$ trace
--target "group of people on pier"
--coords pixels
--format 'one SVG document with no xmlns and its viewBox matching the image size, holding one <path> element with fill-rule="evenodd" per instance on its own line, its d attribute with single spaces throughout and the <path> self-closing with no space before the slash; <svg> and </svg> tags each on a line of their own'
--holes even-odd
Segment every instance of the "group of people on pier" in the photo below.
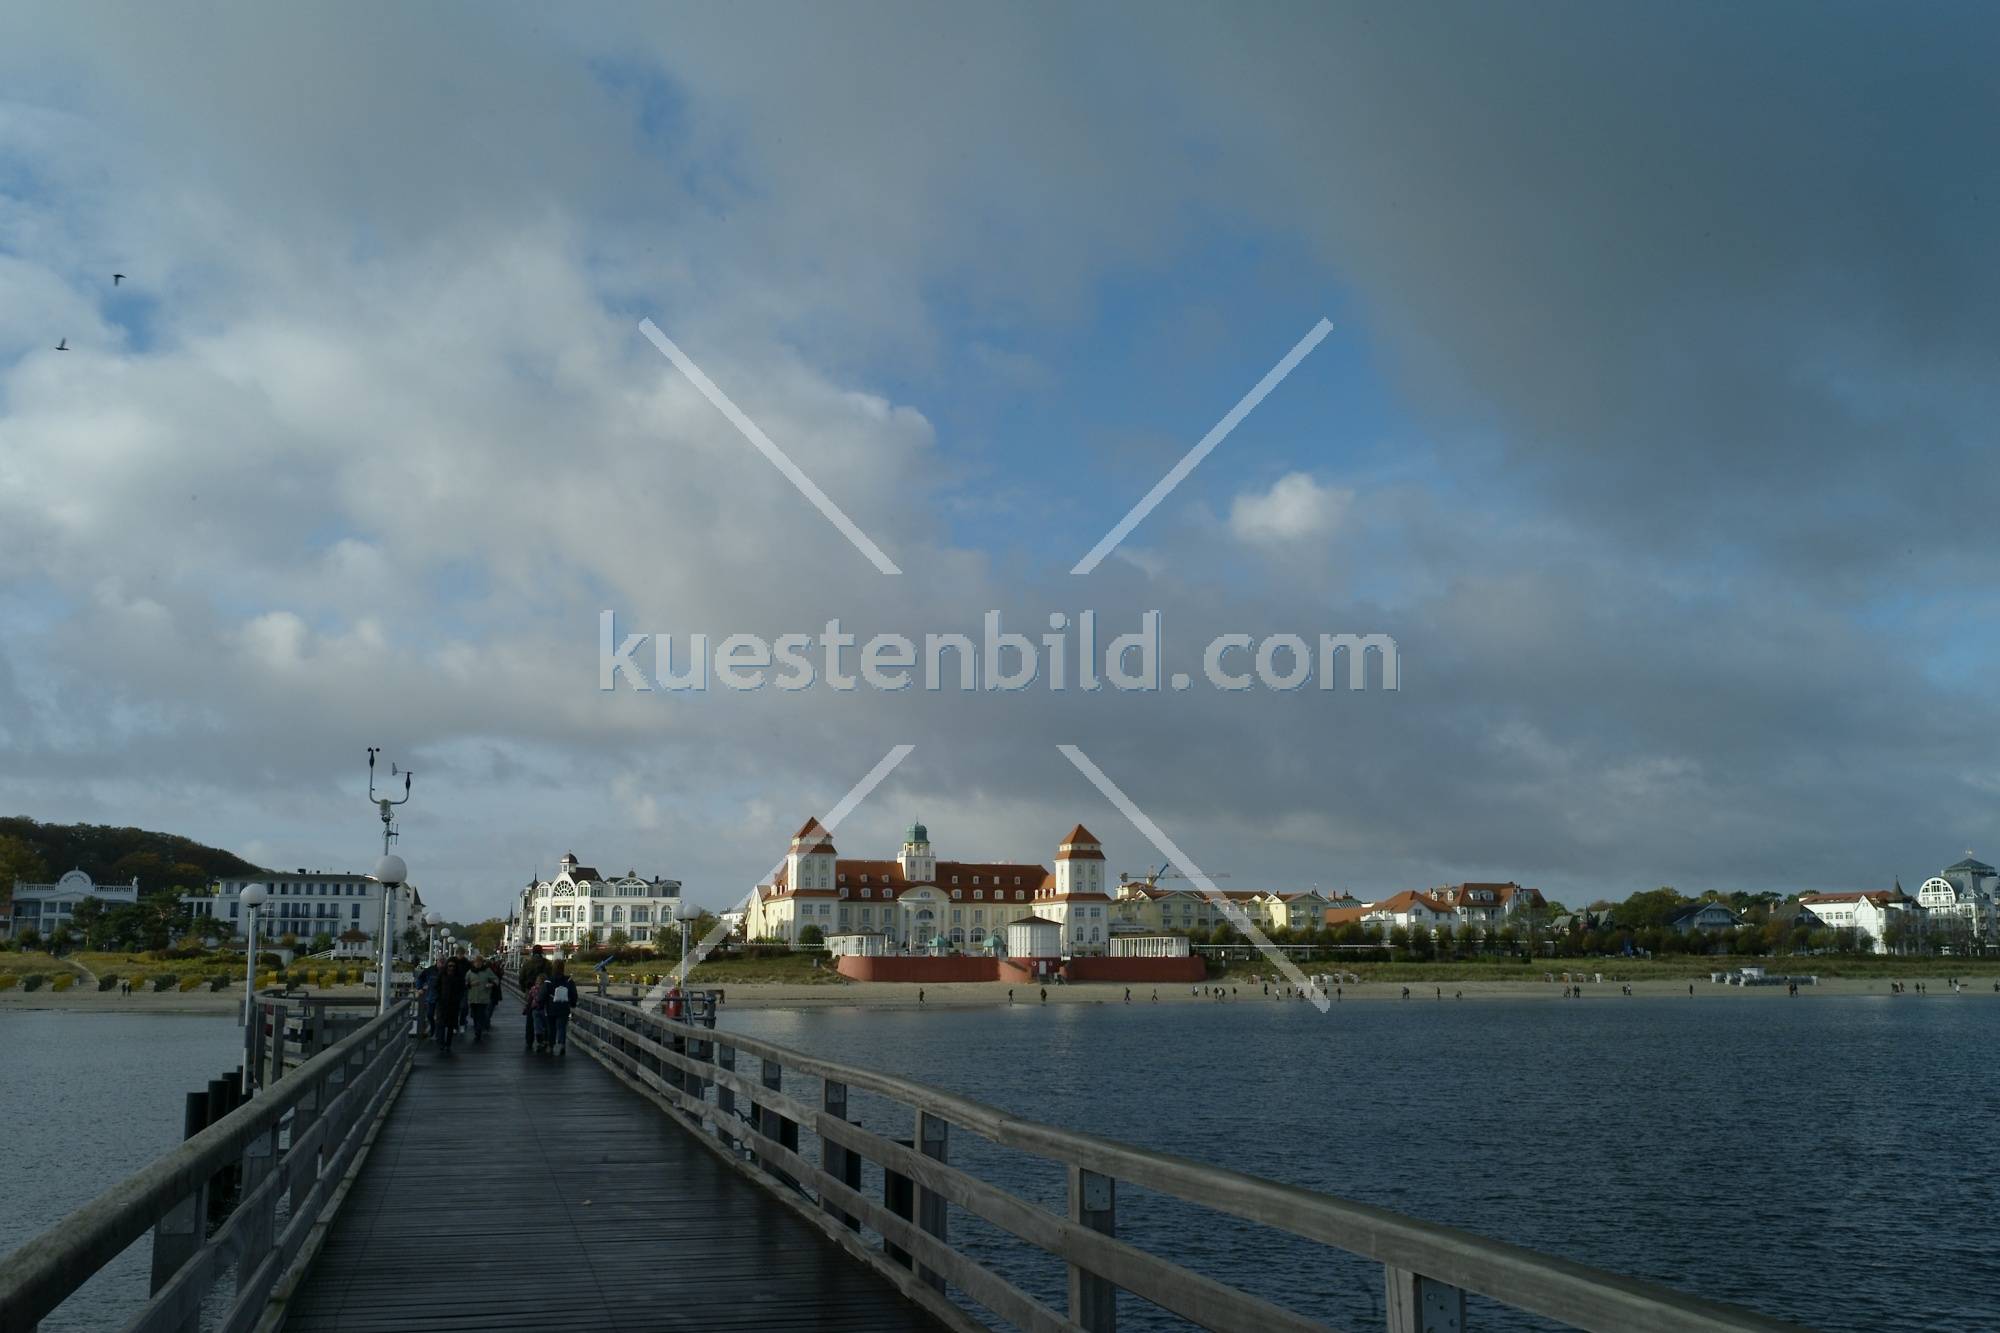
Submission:
<svg viewBox="0 0 2000 1333">
<path fill-rule="evenodd" d="M 525 1038 L 526 1050 L 531 1053 L 565 1054 L 570 1015 L 578 1000 L 578 991 L 574 979 L 568 976 L 563 961 L 550 962 L 537 947 L 524 961 L 519 979 L 524 998 Z"/>
<path fill-rule="evenodd" d="M 469 958 L 460 954 L 430 962 L 415 978 L 419 1005 L 419 1035 L 434 1037 L 442 1054 L 451 1055 L 453 1038 L 469 1024 L 473 1030 L 474 1043 L 483 1040 L 500 995 L 501 977 L 499 964 L 476 953 Z"/>
</svg>

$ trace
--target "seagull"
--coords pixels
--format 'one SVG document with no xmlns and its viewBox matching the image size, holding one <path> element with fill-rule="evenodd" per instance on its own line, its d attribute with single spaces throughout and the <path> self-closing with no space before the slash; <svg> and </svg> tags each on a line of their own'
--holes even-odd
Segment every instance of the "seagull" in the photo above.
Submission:
<svg viewBox="0 0 2000 1333">
<path fill-rule="evenodd" d="M 126 276 L 121 273 L 113 273 L 114 287 L 118 286 Z"/>
<path fill-rule="evenodd" d="M 54 350 L 61 351 L 66 351 L 70 350 L 67 346 L 67 342 L 66 337 L 60 339 Z"/>
</svg>

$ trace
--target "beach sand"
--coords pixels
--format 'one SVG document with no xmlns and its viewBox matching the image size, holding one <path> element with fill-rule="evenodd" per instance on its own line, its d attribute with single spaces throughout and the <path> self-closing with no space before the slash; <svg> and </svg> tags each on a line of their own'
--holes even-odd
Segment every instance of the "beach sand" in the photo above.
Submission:
<svg viewBox="0 0 2000 1333">
<path fill-rule="evenodd" d="M 948 983 L 925 985 L 850 982 L 814 985 L 743 983 L 725 985 L 725 1009 L 940 1008 L 1005 1007 L 1010 1001 L 1005 983 Z M 1403 982 L 1372 982 L 1342 985 L 1339 1003 L 1442 1003 L 1502 999 L 1539 999 L 1557 1003 L 1630 1001 L 1608 974 L 1604 983 L 1584 982 L 1580 999 L 1564 1000 L 1561 981 L 1409 982 L 1406 1002 Z M 242 990 L 142 993 L 126 996 L 78 987 L 67 992 L 0 990 L 0 1010 L 228 1015 L 241 1012 Z M 1679 1000 L 1684 1003 L 1748 996 L 1787 1000 L 1784 986 L 1742 988 L 1711 983 L 1703 976 L 1689 997 L 1689 979 L 1632 981 L 1633 999 Z M 1237 981 L 1227 999 L 1217 1000 L 1206 985 L 1197 996 L 1184 984 L 1131 986 L 1132 1004 L 1227 1003 L 1257 1005 L 1308 1003 L 1295 997 L 1265 997 L 1260 988 Z M 1119 983 L 1047 986 L 1047 1004 L 1124 1004 L 1125 987 Z M 1906 1000 L 2000 998 L 1990 977 L 1973 979 L 1955 996 L 1942 977 L 1921 979 L 1913 974 L 1906 982 L 1924 981 L 1928 994 L 1908 992 L 1895 998 Z M 1801 986 L 1800 1000 L 1829 995 L 1890 995 L 1886 978 L 1822 978 L 1816 985 Z M 308 995 L 369 1001 L 374 991 L 361 985 L 309 990 Z M 1014 985 L 1013 1004 L 1042 1004 L 1039 987 Z M 629 993 L 625 985 L 615 985 L 610 993 L 618 999 Z"/>
</svg>

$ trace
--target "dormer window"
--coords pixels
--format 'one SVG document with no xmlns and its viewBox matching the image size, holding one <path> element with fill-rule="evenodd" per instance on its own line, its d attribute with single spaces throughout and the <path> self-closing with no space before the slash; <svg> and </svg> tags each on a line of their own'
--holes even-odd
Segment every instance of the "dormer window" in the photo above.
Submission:
<svg viewBox="0 0 2000 1333">
<path fill-rule="evenodd" d="M 959 889 L 953 889 L 951 893 L 951 898 L 954 900 L 960 900 L 963 896 L 963 891 Z"/>
<path fill-rule="evenodd" d="M 972 885 L 978 885 L 981 881 L 979 875 L 972 875 L 971 879 Z"/>
<path fill-rule="evenodd" d="M 979 901 L 983 900 L 983 890 L 973 890 L 973 897 L 975 901 Z"/>
<path fill-rule="evenodd" d="M 1016 889 L 1015 898 L 1018 901 L 1024 900 L 1026 895 L 1024 891 Z"/>
<path fill-rule="evenodd" d="M 1013 882 L 1017 886 L 1021 884 L 1021 877 L 1017 875 L 1014 878 Z"/>
<path fill-rule="evenodd" d="M 839 883 L 844 884 L 847 882 L 847 877 L 846 872 L 840 872 L 837 877 Z"/>
<path fill-rule="evenodd" d="M 862 884 L 866 884 L 870 883 L 870 876 L 865 873 L 860 876 Z"/>
<path fill-rule="evenodd" d="M 864 886 L 861 890 L 861 897 L 865 899 L 870 897 L 872 892 L 870 888 Z"/>
</svg>

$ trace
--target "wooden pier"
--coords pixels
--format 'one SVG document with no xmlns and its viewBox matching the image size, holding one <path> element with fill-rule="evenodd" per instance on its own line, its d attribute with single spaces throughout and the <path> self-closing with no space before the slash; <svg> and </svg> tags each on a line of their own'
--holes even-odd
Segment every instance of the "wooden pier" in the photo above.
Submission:
<svg viewBox="0 0 2000 1333">
<path fill-rule="evenodd" d="M 1163 1196 L 1377 1263 L 1387 1333 L 1461 1333 L 1470 1292 L 1570 1327 L 1617 1333 L 1746 1333 L 1796 1328 L 1766 1316 L 1384 1210 L 1034 1121 L 929 1086 L 585 994 L 564 1057 L 526 1055 L 517 1003 L 503 1000 L 495 1033 L 447 1058 L 413 1037 L 407 999 L 303 1061 L 183 1144 L 0 1262 L 0 1330 L 28 1331 L 112 1258 L 152 1233 L 152 1300 L 126 1323 L 127 1332 L 381 1333 L 546 1325 L 567 1330 L 987 1330 L 995 1317 L 1027 1333 L 1116 1333 L 1121 1309 L 1147 1303 L 1206 1330 L 1326 1330 L 1325 1311 L 1290 1309 L 1119 1238 L 1119 1211 L 1136 1197 Z M 1067 1209 L 1050 1209 L 952 1163 L 969 1136 L 1059 1169 L 1068 1181 Z M 954 1213 L 976 1217 L 1067 1269 L 1067 1290 L 1029 1289 L 988 1246 L 976 1260 L 949 1224 Z M 211 1219 L 210 1185 L 224 1178 L 237 1190 L 226 1217 Z"/>
</svg>

